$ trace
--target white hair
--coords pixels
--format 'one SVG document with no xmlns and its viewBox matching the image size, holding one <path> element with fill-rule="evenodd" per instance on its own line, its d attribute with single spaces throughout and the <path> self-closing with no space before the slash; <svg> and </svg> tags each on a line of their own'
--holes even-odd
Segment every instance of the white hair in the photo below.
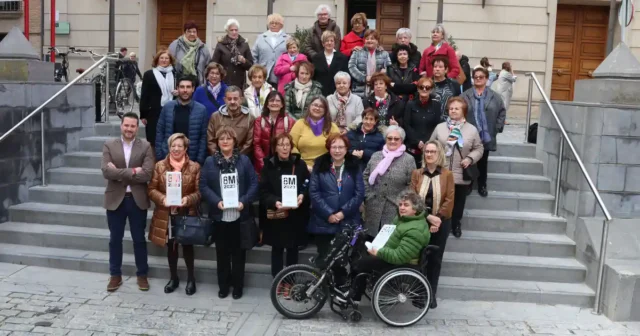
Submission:
<svg viewBox="0 0 640 336">
<path fill-rule="evenodd" d="M 407 35 L 410 40 L 412 37 L 412 33 L 410 29 L 408 28 L 401 28 L 397 30 L 396 34 L 396 38 L 398 38 L 402 35 Z"/>
<path fill-rule="evenodd" d="M 331 10 L 330 6 L 325 4 L 320 4 L 315 11 L 315 15 L 317 16 L 319 14 L 324 10 L 326 10 L 330 17 L 331 15 Z"/>
<path fill-rule="evenodd" d="M 338 71 L 334 77 L 334 82 L 336 82 L 340 79 L 345 79 L 351 82 L 351 77 L 349 73 L 343 71 Z"/>
<path fill-rule="evenodd" d="M 387 127 L 384 133 L 385 137 L 385 138 L 392 132 L 398 132 L 398 133 L 404 143 L 405 137 L 406 139 L 406 134 L 405 130 L 401 127 L 396 125 L 392 125 Z"/>
<path fill-rule="evenodd" d="M 239 21 L 234 18 L 229 18 L 231 19 L 228 19 L 224 26 L 224 30 L 227 31 L 228 31 L 229 27 L 235 25 L 239 30 L 240 28 Z"/>
</svg>

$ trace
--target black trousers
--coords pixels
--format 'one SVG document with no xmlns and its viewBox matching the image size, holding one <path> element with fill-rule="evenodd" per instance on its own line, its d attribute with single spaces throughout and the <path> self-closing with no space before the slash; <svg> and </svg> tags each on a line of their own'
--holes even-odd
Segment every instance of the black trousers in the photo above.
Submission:
<svg viewBox="0 0 640 336">
<path fill-rule="evenodd" d="M 322 259 L 326 257 L 329 251 L 330 246 L 331 242 L 335 235 L 331 234 L 317 234 L 315 235 L 314 236 L 314 243 L 315 241 L 317 247 L 318 259 Z"/>
<path fill-rule="evenodd" d="M 171 277 L 171 279 L 178 279 L 177 266 L 179 255 L 179 250 L 180 246 L 176 243 L 174 239 L 172 239 L 167 242 L 168 254 L 167 252 L 168 261 Z M 182 245 L 183 255 L 188 274 L 188 280 L 193 281 L 195 280 L 194 273 L 194 245 Z"/>
<path fill-rule="evenodd" d="M 417 168 L 421 168 L 423 156 L 423 154 L 422 152 L 415 154 L 412 153 L 407 151 L 407 153 L 411 155 L 414 158 L 416 165 Z"/>
<path fill-rule="evenodd" d="M 436 245 L 440 248 L 437 253 L 434 253 L 429 256 L 427 267 L 427 272 L 426 276 L 432 288 L 434 295 L 434 299 L 436 294 L 440 274 L 443 256 L 445 251 L 446 243 L 451 231 L 451 220 L 444 220 L 442 223 L 437 233 L 431 233 L 431 237 L 429 245 Z"/>
<path fill-rule="evenodd" d="M 461 219 L 463 218 L 463 214 L 466 202 L 467 192 L 471 186 L 469 185 L 461 185 L 455 184 L 455 192 L 454 205 L 452 217 L 451 221 L 453 227 L 459 226 L 461 223 Z"/>
<path fill-rule="evenodd" d="M 216 222 L 216 246 L 218 283 L 221 290 L 227 290 L 232 287 L 236 290 L 242 290 L 244 285 L 244 278 L 246 258 L 246 251 L 240 247 L 240 219 L 233 222 Z"/>
<path fill-rule="evenodd" d="M 284 267 L 284 259 L 285 248 L 281 247 L 272 247 L 271 256 L 271 273 L 274 278 Z M 286 248 L 286 266 L 290 266 L 298 263 L 299 252 L 297 247 L 293 247 L 291 248 Z"/>
<path fill-rule="evenodd" d="M 368 254 L 361 256 L 363 257 L 353 264 L 353 270 L 351 274 L 354 278 L 358 274 L 375 272 L 376 274 L 381 275 L 393 269 L 402 266 L 398 266 L 388 263 L 380 258 Z M 360 301 L 366 289 L 367 276 L 360 276 L 354 284 L 355 294 L 353 298 L 356 301 Z"/>
<path fill-rule="evenodd" d="M 480 173 L 478 179 L 477 178 L 478 188 L 485 187 L 486 187 L 487 183 L 488 165 L 488 160 L 490 151 L 489 151 L 485 149 L 483 156 L 477 163 L 477 166 Z"/>
</svg>

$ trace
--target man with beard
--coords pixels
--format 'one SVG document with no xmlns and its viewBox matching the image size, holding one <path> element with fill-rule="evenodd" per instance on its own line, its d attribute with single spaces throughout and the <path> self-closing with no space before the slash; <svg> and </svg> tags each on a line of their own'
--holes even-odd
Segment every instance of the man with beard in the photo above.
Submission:
<svg viewBox="0 0 640 336">
<path fill-rule="evenodd" d="M 137 285 L 141 291 L 146 291 L 150 288 L 147 277 L 148 269 L 145 230 L 147 219 L 147 210 L 150 205 L 147 193 L 147 183 L 151 180 L 154 167 L 154 158 L 150 144 L 145 140 L 136 138 L 139 124 L 139 117 L 134 113 L 129 112 L 123 115 L 121 122 L 121 137 L 106 141 L 103 147 L 103 154 L 101 168 L 104 177 L 107 181 L 104 202 L 110 234 L 109 249 L 109 264 L 110 278 L 107 287 L 107 291 L 113 292 L 122 285 L 122 274 L 121 270 L 123 254 L 123 239 L 126 223 L 128 218 L 133 244 L 135 261 L 137 269 Z"/>
<path fill-rule="evenodd" d="M 252 150 L 254 121 L 256 119 L 249 113 L 249 109 L 241 105 L 243 94 L 239 87 L 231 85 L 227 88 L 224 99 L 225 105 L 221 106 L 218 112 L 214 113 L 209 120 L 207 134 L 207 145 L 210 156 L 217 152 L 217 140 L 216 135 L 223 126 L 229 126 L 235 130 L 237 137 L 236 144 L 241 153 L 251 157 Z"/>
<path fill-rule="evenodd" d="M 163 107 L 157 125 L 155 148 L 156 160 L 160 161 L 165 159 L 169 153 L 168 141 L 169 137 L 175 133 L 181 133 L 186 135 L 189 140 L 188 156 L 190 160 L 197 162 L 202 166 L 206 158 L 207 111 L 204 105 L 196 102 L 192 99 L 197 81 L 196 77 L 192 75 L 187 75 L 178 79 L 177 86 L 178 95 L 177 99 L 167 102 Z"/>
<path fill-rule="evenodd" d="M 443 121 L 448 117 L 447 104 L 448 100 L 452 97 L 459 96 L 461 93 L 461 88 L 459 83 L 455 80 L 447 77 L 447 73 L 449 69 L 449 60 L 445 57 L 437 56 L 433 59 L 432 63 L 435 87 L 433 92 L 441 104 Z"/>
</svg>

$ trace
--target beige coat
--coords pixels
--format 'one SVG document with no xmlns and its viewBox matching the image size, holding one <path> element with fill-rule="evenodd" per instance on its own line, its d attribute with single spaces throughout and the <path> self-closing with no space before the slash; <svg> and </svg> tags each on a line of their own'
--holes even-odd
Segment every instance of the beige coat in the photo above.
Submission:
<svg viewBox="0 0 640 336">
<path fill-rule="evenodd" d="M 473 160 L 473 164 L 477 163 L 482 157 L 484 152 L 484 148 L 478 132 L 475 126 L 467 122 L 461 128 L 462 136 L 464 140 L 464 144 L 460 151 L 460 152 L 455 148 L 453 155 L 453 161 L 447 156 L 445 167 L 452 171 L 454 176 L 455 185 L 469 185 L 471 181 L 464 181 L 463 176 L 463 169 L 461 165 L 462 159 L 468 157 Z M 438 140 L 446 149 L 447 139 L 450 133 L 446 122 L 438 124 L 431 136 L 430 140 Z"/>
</svg>

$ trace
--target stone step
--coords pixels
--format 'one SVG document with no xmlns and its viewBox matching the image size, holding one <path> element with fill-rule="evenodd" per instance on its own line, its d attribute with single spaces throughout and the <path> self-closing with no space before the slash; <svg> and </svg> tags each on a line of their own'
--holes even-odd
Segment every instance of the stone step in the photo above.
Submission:
<svg viewBox="0 0 640 336">
<path fill-rule="evenodd" d="M 504 192 L 496 191 L 490 191 L 487 198 L 480 195 L 474 191 L 466 198 L 465 209 L 497 210 L 512 211 L 540 212 L 547 213 L 553 212 L 554 196 L 549 194 L 537 193 Z"/>
<path fill-rule="evenodd" d="M 48 183 L 62 185 L 78 185 L 83 186 L 106 187 L 107 183 L 102 174 L 101 170 L 98 168 L 84 168 L 62 167 L 49 169 L 47 172 L 48 176 Z"/>
<path fill-rule="evenodd" d="M 449 237 L 446 247 L 446 251 L 482 254 L 490 254 L 545 257 L 556 258 L 575 257 L 575 242 L 563 234 L 541 234 L 519 233 L 489 232 L 464 230 L 461 238 Z"/>
<path fill-rule="evenodd" d="M 550 180 L 543 176 L 512 174 L 489 173 L 488 175 L 487 186 L 488 190 L 513 192 L 534 193 L 538 193 L 549 194 L 551 189 Z"/>
<path fill-rule="evenodd" d="M 29 189 L 29 201 L 34 202 L 56 204 L 76 205 L 81 206 L 94 206 L 99 207 L 103 205 L 104 199 L 105 187 L 101 186 L 65 185 L 50 184 L 46 186 L 36 186 Z"/>
<path fill-rule="evenodd" d="M 462 221 L 463 235 L 465 230 L 520 233 L 560 234 L 566 234 L 566 219 L 559 217 L 555 217 L 548 213 L 513 211 L 478 209 L 470 209 L 466 207 Z"/>
<path fill-rule="evenodd" d="M 113 137 L 120 137 L 121 135 L 120 124 L 120 120 L 116 118 L 118 120 L 113 120 L 107 123 L 96 123 L 94 127 L 96 136 Z M 146 136 L 145 130 L 145 126 L 140 123 L 139 129 L 137 135 L 138 137 L 145 138 Z"/>
<path fill-rule="evenodd" d="M 102 159 L 102 152 L 73 152 L 64 154 L 64 163 L 66 167 L 89 168 L 100 168 Z"/>
<path fill-rule="evenodd" d="M 514 143 L 498 143 L 497 147 L 497 151 L 490 153 L 490 159 L 492 156 L 501 157 L 511 157 L 532 158 L 536 157 L 536 144 Z M 524 133 L 523 136 L 524 139 Z"/>
<path fill-rule="evenodd" d="M 447 251 L 444 256 L 443 269 L 443 275 L 461 277 L 468 277 L 565 282 L 584 282 L 586 268 L 574 259 L 566 258 L 550 258 L 463 253 Z M 98 229 L 66 226 L 60 225 L 8 222 L 0 225 L 0 243 L 14 244 L 104 252 L 108 252 L 109 233 L 108 229 Z M 252 249 L 247 255 L 247 263 L 271 265 L 270 247 L 266 246 Z M 196 247 L 195 253 L 196 259 L 216 261 L 215 247 Z M 166 256 L 166 249 L 147 242 L 149 256 Z M 314 255 L 316 250 L 315 246 L 311 246 L 300 252 L 299 262 L 305 263 Z M 132 254 L 133 250 L 130 234 L 126 231 L 125 236 L 124 252 Z"/>
<path fill-rule="evenodd" d="M 592 307 L 595 295 L 594 291 L 584 283 L 574 284 L 546 282 L 467 278 L 442 276 L 439 281 L 437 297 L 454 300 L 467 300 L 517 302 L 525 302 L 549 305 L 566 305 L 584 307 Z"/>
<path fill-rule="evenodd" d="M 489 155 L 488 173 L 495 173 L 519 174 L 528 175 L 543 175 L 543 165 L 542 161 L 532 158 L 531 158 L 500 156 L 493 156 Z"/>
<path fill-rule="evenodd" d="M 97 206 L 83 206 L 28 202 L 15 205 L 9 208 L 9 213 L 10 221 L 73 226 L 91 228 L 107 228 L 106 211 L 104 208 Z M 150 210 L 147 216 L 149 225 L 153 213 Z"/>
<path fill-rule="evenodd" d="M 79 150 L 89 152 L 98 152 L 102 153 L 104 143 L 108 140 L 116 138 L 112 136 L 93 136 L 91 137 L 81 138 L 79 142 Z"/>
</svg>

